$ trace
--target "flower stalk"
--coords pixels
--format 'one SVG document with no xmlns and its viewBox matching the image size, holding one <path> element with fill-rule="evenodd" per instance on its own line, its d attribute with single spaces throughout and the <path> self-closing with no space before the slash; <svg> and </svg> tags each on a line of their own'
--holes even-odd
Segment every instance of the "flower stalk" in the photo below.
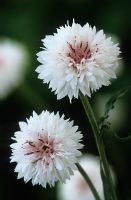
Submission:
<svg viewBox="0 0 131 200">
<path fill-rule="evenodd" d="M 95 199 L 97 200 L 101 200 L 98 193 L 91 180 L 88 175 L 83 168 L 78 162 L 76 165 L 77 166 L 79 171 L 87 183 L 91 190 L 93 195 L 94 195 Z"/>
<path fill-rule="evenodd" d="M 104 145 L 103 140 L 100 134 L 99 130 L 94 114 L 90 104 L 88 100 L 87 96 L 85 96 L 81 93 L 79 93 L 80 98 L 83 105 L 84 109 L 89 121 L 92 128 L 92 129 L 95 139 L 99 154 L 101 162 L 102 162 L 103 169 L 107 180 L 110 194 L 112 200 L 117 200 L 116 194 L 113 186 L 113 183 L 110 171 L 109 166 L 106 155 Z"/>
</svg>

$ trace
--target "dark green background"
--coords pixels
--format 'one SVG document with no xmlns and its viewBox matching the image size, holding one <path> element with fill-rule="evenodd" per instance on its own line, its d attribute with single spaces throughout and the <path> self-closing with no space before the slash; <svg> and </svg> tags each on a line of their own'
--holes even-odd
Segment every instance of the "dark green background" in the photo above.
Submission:
<svg viewBox="0 0 131 200">
<path fill-rule="evenodd" d="M 104 29 L 105 32 L 109 34 L 114 34 L 118 36 L 120 42 L 121 56 L 123 59 L 123 72 L 113 84 L 107 88 L 103 88 L 91 97 L 92 106 L 98 94 L 112 94 L 120 88 L 127 86 L 131 84 L 131 18 L 131 5 L 130 0 L 121 1 L 119 0 L 102 1 L 92 0 L 51 0 L 2 0 L 0 3 L 0 38 L 6 37 L 23 42 L 27 47 L 30 53 L 30 65 L 25 77 L 25 82 L 6 99 L 0 102 L 0 200 L 14 199 L 26 199 L 39 200 L 44 199 L 55 200 L 55 188 L 51 189 L 48 186 L 46 190 L 39 186 L 33 186 L 29 183 L 25 184 L 23 180 L 16 180 L 16 174 L 13 172 L 15 165 L 9 163 L 9 157 L 11 153 L 9 145 L 11 144 L 11 138 L 14 132 L 18 130 L 18 122 L 23 120 L 31 115 L 33 110 L 39 113 L 44 109 L 47 109 L 51 111 L 58 111 L 75 120 L 75 124 L 79 125 L 84 134 L 84 143 L 88 146 L 82 151 L 97 154 L 94 139 L 90 128 L 87 122 L 86 122 L 82 107 L 79 100 L 74 100 L 71 106 L 67 98 L 59 101 L 56 100 L 56 96 L 48 89 L 47 85 L 43 85 L 41 81 L 37 79 L 37 75 L 34 71 L 38 64 L 36 60 L 36 53 L 40 50 L 41 40 L 45 35 L 55 33 L 56 28 L 64 24 L 69 20 L 71 24 L 73 18 L 79 23 L 83 25 L 88 21 L 92 26 L 95 25 L 98 29 Z M 117 179 L 117 192 L 120 200 L 131 200 L 131 177 L 130 173 L 131 165 L 131 141 L 124 143 L 122 143 L 116 140 L 111 132 L 107 132 L 104 138 L 109 160 L 115 171 Z M 125 136 L 131 133 L 131 129 L 130 125 L 131 121 L 130 105 L 131 99 L 131 93 L 129 92 L 124 98 L 124 102 L 128 108 L 126 112 L 127 116 L 128 116 L 126 122 L 120 129 L 116 130 L 121 136 Z M 88 133 L 86 137 L 86 132 Z"/>
</svg>

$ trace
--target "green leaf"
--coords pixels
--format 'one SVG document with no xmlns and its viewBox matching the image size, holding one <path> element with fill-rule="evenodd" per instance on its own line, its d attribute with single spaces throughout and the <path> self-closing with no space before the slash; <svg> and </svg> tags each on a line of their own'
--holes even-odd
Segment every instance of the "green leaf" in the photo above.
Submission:
<svg viewBox="0 0 131 200">
<path fill-rule="evenodd" d="M 129 90 L 131 87 L 131 86 L 129 86 L 125 88 L 120 90 L 111 97 L 107 102 L 105 106 L 105 110 L 103 116 L 99 119 L 98 123 L 99 129 L 100 131 L 105 128 L 109 128 L 110 127 L 110 123 L 105 121 L 107 120 L 109 116 L 109 112 L 113 109 L 114 109 L 115 103 L 118 99 L 122 98 Z"/>
<path fill-rule="evenodd" d="M 121 142 L 125 142 L 131 140 L 131 135 L 130 135 L 126 137 L 121 137 L 117 135 L 117 133 L 114 134 L 114 135 L 118 141 L 119 140 Z"/>
</svg>

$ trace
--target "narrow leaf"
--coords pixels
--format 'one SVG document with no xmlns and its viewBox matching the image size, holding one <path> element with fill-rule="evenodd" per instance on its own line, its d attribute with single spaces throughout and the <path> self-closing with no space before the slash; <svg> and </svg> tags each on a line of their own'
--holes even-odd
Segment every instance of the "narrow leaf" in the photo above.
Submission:
<svg viewBox="0 0 131 200">
<path fill-rule="evenodd" d="M 121 137 L 117 135 L 117 133 L 114 134 L 114 135 L 118 141 L 119 140 L 121 142 L 125 142 L 131 140 L 131 135 L 130 135 L 126 137 Z"/>
<path fill-rule="evenodd" d="M 104 122 L 108 119 L 109 115 L 109 113 L 113 108 L 114 110 L 115 103 L 118 99 L 122 98 L 129 90 L 131 87 L 131 86 L 129 86 L 125 88 L 120 90 L 111 97 L 107 102 L 105 106 L 105 110 L 103 116 L 99 119 L 98 123 L 100 131 L 104 128 L 109 128 L 110 124 L 108 122 Z"/>
</svg>

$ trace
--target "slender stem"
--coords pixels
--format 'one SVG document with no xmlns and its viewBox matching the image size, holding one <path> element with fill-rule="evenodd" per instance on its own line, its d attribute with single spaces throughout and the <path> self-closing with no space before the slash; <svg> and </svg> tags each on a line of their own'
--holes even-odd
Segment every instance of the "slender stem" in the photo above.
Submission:
<svg viewBox="0 0 131 200">
<path fill-rule="evenodd" d="M 106 156 L 105 151 L 103 140 L 99 132 L 99 130 L 94 114 L 89 102 L 87 96 L 82 96 L 84 95 L 80 93 L 79 95 L 84 108 L 86 114 L 88 118 L 92 128 L 96 142 L 98 150 L 100 157 L 100 159 L 102 162 L 104 170 L 104 172 L 106 176 L 110 191 L 110 193 L 112 197 L 113 200 L 117 200 L 115 191 L 113 185 L 113 183 L 109 167 L 109 164 L 108 164 Z"/>
<path fill-rule="evenodd" d="M 95 199 L 97 200 L 101 200 L 99 196 L 97 191 L 94 186 L 88 175 L 84 170 L 80 164 L 79 163 L 75 164 L 77 165 L 79 171 L 87 183 L 91 190 L 93 195 L 94 195 Z"/>
</svg>

